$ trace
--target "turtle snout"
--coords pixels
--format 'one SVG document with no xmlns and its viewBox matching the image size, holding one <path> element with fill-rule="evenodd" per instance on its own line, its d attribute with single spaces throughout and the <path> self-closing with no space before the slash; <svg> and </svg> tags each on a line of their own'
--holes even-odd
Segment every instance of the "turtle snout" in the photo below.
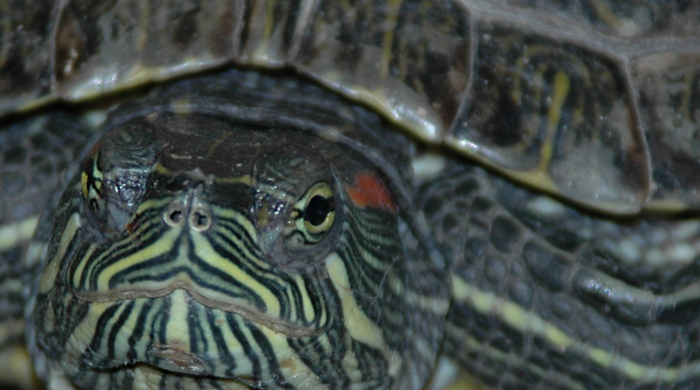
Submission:
<svg viewBox="0 0 700 390">
<path fill-rule="evenodd" d="M 193 230 L 200 232 L 208 231 L 212 224 L 212 216 L 208 207 L 200 204 L 189 205 L 188 202 L 173 202 L 163 213 L 163 219 L 166 224 L 171 227 L 178 227 L 186 224 Z"/>
</svg>

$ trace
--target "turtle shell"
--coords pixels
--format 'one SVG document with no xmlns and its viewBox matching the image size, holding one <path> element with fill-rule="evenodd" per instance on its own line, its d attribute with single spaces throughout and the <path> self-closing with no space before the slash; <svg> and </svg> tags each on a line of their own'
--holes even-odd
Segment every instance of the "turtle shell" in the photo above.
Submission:
<svg viewBox="0 0 700 390">
<path fill-rule="evenodd" d="M 674 210 L 698 207 L 698 135 L 696 107 L 700 70 L 700 28 L 696 20 L 700 5 L 697 1 L 608 1 L 582 0 L 563 2 L 550 0 L 374 1 L 204 1 L 64 1 L 51 4 L 23 1 L 0 1 L 1 38 L 0 57 L 0 113 L 25 111 L 55 100 L 84 101 L 141 85 L 230 65 L 294 69 L 347 97 L 366 104 L 426 142 L 447 145 L 518 180 L 595 209 L 620 214 L 636 213 L 643 208 Z"/>
</svg>

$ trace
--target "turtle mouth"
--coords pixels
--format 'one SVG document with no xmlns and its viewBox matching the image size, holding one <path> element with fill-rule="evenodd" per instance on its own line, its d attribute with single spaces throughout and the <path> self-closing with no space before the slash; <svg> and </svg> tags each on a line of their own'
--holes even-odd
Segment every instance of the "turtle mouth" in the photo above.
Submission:
<svg viewBox="0 0 700 390">
<path fill-rule="evenodd" d="M 260 360 L 257 348 L 264 348 L 272 354 L 268 358 L 284 361 L 291 358 L 293 363 L 294 349 L 289 345 L 290 337 L 305 336 L 321 331 L 306 328 L 254 312 L 242 305 L 225 304 L 201 293 L 184 284 L 174 284 L 169 287 L 147 291 L 137 290 L 114 291 L 102 294 L 79 292 L 74 297 L 90 303 L 85 316 L 74 332 L 74 341 L 68 353 L 73 354 L 85 364 L 98 370 L 127 368 L 139 373 L 140 377 L 157 383 L 165 377 L 184 375 L 207 378 L 214 381 L 224 380 L 247 385 L 273 380 L 276 371 L 267 369 L 259 370 Z M 130 344 L 131 348 L 116 347 Z M 304 369 L 303 364 L 295 367 Z"/>
<path fill-rule="evenodd" d="M 83 301 L 93 303 L 110 303 L 120 301 L 134 300 L 143 298 L 150 299 L 165 297 L 178 290 L 186 291 L 191 298 L 205 307 L 237 315 L 248 321 L 293 338 L 309 337 L 319 332 L 320 330 L 291 323 L 287 321 L 273 318 L 253 309 L 240 305 L 210 297 L 198 291 L 186 282 L 176 281 L 168 286 L 156 289 L 129 289 L 106 292 L 97 292 L 73 291 L 75 297 Z"/>
</svg>

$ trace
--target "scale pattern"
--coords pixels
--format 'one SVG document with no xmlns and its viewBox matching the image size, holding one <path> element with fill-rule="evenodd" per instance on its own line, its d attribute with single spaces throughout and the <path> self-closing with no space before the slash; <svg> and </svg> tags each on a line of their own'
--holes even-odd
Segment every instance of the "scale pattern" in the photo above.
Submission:
<svg viewBox="0 0 700 390">
<path fill-rule="evenodd" d="M 694 389 L 699 384 L 700 360 L 696 348 L 700 324 L 698 320 L 697 249 L 693 249 L 685 261 L 672 261 L 669 255 L 662 264 L 647 264 L 609 243 L 620 243 L 637 235 L 667 237 L 655 243 L 660 247 L 678 245 L 700 248 L 700 232 L 695 221 L 660 221 L 635 219 L 613 224 L 604 218 L 582 214 L 555 201 L 492 177 L 482 170 L 456 164 L 445 176 L 424 186 L 421 201 L 446 257 L 453 260 L 453 303 L 446 332 L 445 351 L 496 388 L 521 389 Z"/>
<path fill-rule="evenodd" d="M 70 116 L 62 114 L 48 114 L 44 116 L 24 120 L 0 131 L 0 216 L 0 314 L 0 348 L 4 348 L 23 339 L 24 330 L 22 293 L 26 271 L 22 260 L 37 223 L 39 214 L 46 205 L 47 195 L 55 190 L 61 180 L 63 172 L 74 160 L 79 150 L 85 143 L 92 130 L 82 125 Z"/>
<path fill-rule="evenodd" d="M 544 0 L 386 0 L 204 1 L 175 0 L 61 1 L 45 7 L 34 1 L 0 0 L 0 113 L 21 111 L 57 100 L 82 101 L 138 86 L 224 66 L 239 65 L 272 68 L 290 68 L 347 97 L 367 105 L 426 141 L 445 144 L 526 184 L 561 195 L 577 203 L 616 214 L 634 214 L 643 208 L 679 210 L 698 207 L 698 148 L 693 147 L 698 129 L 696 110 L 700 64 L 700 33 L 697 28 L 698 0 L 661 2 L 586 0 L 563 2 Z"/>
</svg>

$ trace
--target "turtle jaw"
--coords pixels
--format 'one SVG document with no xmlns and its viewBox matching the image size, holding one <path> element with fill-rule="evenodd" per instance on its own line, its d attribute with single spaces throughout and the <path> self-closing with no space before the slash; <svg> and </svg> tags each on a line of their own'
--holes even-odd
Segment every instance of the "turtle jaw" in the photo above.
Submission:
<svg viewBox="0 0 700 390">
<path fill-rule="evenodd" d="M 72 291 L 77 299 L 91 303 L 114 303 L 120 301 L 127 301 L 139 299 L 150 299 L 168 297 L 181 292 L 186 293 L 188 297 L 187 301 L 194 301 L 206 308 L 234 314 L 241 317 L 247 321 L 269 329 L 290 338 L 309 337 L 321 331 L 320 330 L 305 326 L 292 323 L 278 318 L 274 318 L 263 313 L 245 306 L 230 302 L 226 302 L 198 291 L 194 286 L 187 282 L 178 280 L 169 286 L 163 288 L 151 290 L 133 290 L 114 291 L 107 293 L 87 293 L 79 291 Z"/>
<path fill-rule="evenodd" d="M 80 365 L 94 368 L 98 371 L 118 369 L 134 370 L 135 375 L 147 375 L 150 382 L 158 383 L 163 377 L 183 375 L 213 379 L 221 384 L 230 381 L 251 384 L 274 381 L 274 368 L 265 364 L 264 350 L 274 351 L 274 359 L 285 364 L 283 371 L 301 372 L 310 371 L 296 356 L 288 340 L 319 333 L 319 330 L 306 329 L 248 313 L 224 311 L 203 304 L 184 288 L 173 288 L 171 292 L 158 297 L 139 297 L 114 301 L 92 301 L 85 317 L 68 346 L 68 361 L 75 359 Z M 99 338 L 99 325 L 107 322 L 113 344 L 132 347 L 110 350 L 94 341 Z M 106 318 L 117 313 L 123 318 L 124 313 L 142 310 L 146 308 L 157 308 L 153 315 L 129 316 L 118 328 Z M 134 335 L 142 335 L 140 341 L 134 342 Z"/>
</svg>

